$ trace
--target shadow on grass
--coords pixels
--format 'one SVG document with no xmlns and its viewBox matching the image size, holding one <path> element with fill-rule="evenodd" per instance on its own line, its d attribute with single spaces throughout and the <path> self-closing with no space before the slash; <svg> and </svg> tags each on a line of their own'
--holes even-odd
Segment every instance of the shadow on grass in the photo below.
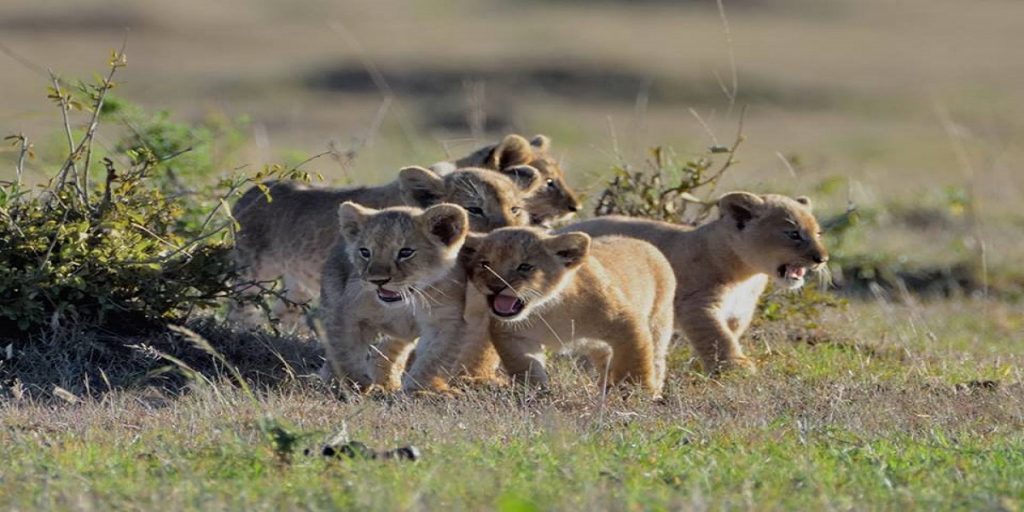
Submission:
<svg viewBox="0 0 1024 512">
<path fill-rule="evenodd" d="M 56 386 L 78 397 L 98 396 L 111 391 L 152 388 L 172 394 L 183 392 L 193 380 L 204 378 L 214 382 L 232 378 L 232 367 L 254 389 L 269 389 L 313 378 L 322 362 L 322 351 L 314 338 L 272 333 L 268 331 L 248 331 L 208 318 L 189 323 L 188 328 L 203 338 L 220 357 L 216 357 L 181 334 L 167 330 L 128 336 L 93 330 L 84 331 L 66 327 L 24 339 L 0 339 L 0 400 L 15 394 L 41 399 L 54 396 Z"/>
</svg>

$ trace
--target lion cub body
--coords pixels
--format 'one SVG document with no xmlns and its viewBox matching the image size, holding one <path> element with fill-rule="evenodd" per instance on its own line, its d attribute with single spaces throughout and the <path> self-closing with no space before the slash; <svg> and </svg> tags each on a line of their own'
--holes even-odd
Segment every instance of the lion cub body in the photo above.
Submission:
<svg viewBox="0 0 1024 512">
<path fill-rule="evenodd" d="M 619 237 L 593 239 L 582 233 L 550 235 L 532 228 L 504 228 L 481 238 L 473 237 L 467 240 L 462 257 L 468 276 L 466 316 L 489 315 L 491 339 L 507 372 L 515 379 L 545 385 L 548 379 L 545 367 L 544 347 L 549 344 L 568 345 L 579 339 L 604 341 L 612 350 L 603 372 L 606 385 L 633 380 L 654 396 L 660 395 L 665 379 L 665 360 L 673 325 L 672 301 L 675 291 L 675 279 L 670 265 L 656 248 L 643 241 Z M 476 343 L 481 340 L 464 340 L 464 343 Z"/>
<path fill-rule="evenodd" d="M 415 318 L 410 310 L 426 289 L 441 280 L 455 264 L 469 225 L 465 211 L 456 205 L 442 204 L 421 211 L 403 206 L 376 211 L 347 201 L 338 209 L 343 241 L 335 246 L 324 269 L 322 298 L 326 339 L 321 340 L 328 358 L 320 374 L 326 379 L 333 375 L 366 390 L 374 385 L 394 390 L 399 384 L 391 373 L 392 365 L 402 368 L 418 334 Z M 368 358 L 368 348 L 382 336 L 386 337 L 376 358 Z"/>
<path fill-rule="evenodd" d="M 677 284 L 675 302 L 675 327 L 685 335 L 694 347 L 706 370 L 712 373 L 735 366 L 753 368 L 743 353 L 738 341 L 751 322 L 758 300 L 772 276 L 778 278 L 786 288 L 802 286 L 806 270 L 820 268 L 828 260 L 828 254 L 820 239 L 820 228 L 811 212 L 809 199 L 774 195 L 759 196 L 742 192 L 725 194 L 719 202 L 722 217 L 696 229 L 658 221 L 615 216 L 602 217 L 574 224 L 569 229 L 588 233 L 593 236 L 621 235 L 644 240 L 659 248 L 672 264 Z"/>
</svg>

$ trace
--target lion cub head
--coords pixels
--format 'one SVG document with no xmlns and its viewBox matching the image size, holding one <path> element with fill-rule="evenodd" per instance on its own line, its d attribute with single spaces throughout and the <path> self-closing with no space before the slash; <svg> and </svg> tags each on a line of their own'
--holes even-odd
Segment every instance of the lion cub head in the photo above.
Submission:
<svg viewBox="0 0 1024 512">
<path fill-rule="evenodd" d="M 539 171 L 531 166 L 522 165 L 511 167 L 502 173 L 472 168 L 463 169 L 441 176 L 430 170 L 415 166 L 401 169 L 398 177 L 406 204 L 414 204 L 424 207 L 441 202 L 456 204 L 465 209 L 469 217 L 469 230 L 476 232 L 488 232 L 501 227 L 529 225 L 528 197 L 536 191 L 541 183 Z"/>
<path fill-rule="evenodd" d="M 530 140 L 516 134 L 509 134 L 497 145 L 482 150 L 482 161 L 471 164 L 489 169 L 504 172 L 513 167 L 528 164 L 539 171 L 543 182 L 540 189 L 528 201 L 532 224 L 547 225 L 555 221 L 567 218 L 580 210 L 582 206 L 574 191 L 566 183 L 564 173 L 557 160 L 549 155 L 551 140 L 545 135 L 536 135 Z"/>
<path fill-rule="evenodd" d="M 807 270 L 821 270 L 830 257 L 821 239 L 821 229 L 811 211 L 811 201 L 805 197 L 792 198 L 776 194 L 758 195 L 745 192 L 732 192 L 721 197 L 718 202 L 719 210 L 734 226 L 731 243 L 733 249 L 745 264 L 761 272 L 775 276 L 783 287 L 793 289 L 803 286 Z"/>
<path fill-rule="evenodd" d="M 523 320 L 543 305 L 556 299 L 588 255 L 591 239 L 584 233 L 574 232 L 558 235 L 549 235 L 536 228 L 503 228 L 484 236 L 470 234 L 460 257 L 468 272 L 470 281 L 479 292 L 486 296 L 492 316 L 505 321 Z"/>
<path fill-rule="evenodd" d="M 340 226 L 349 260 L 352 266 L 352 279 L 375 291 L 380 302 L 387 304 L 409 303 L 413 292 L 417 292 L 420 285 L 428 284 L 439 279 L 454 266 L 468 231 L 469 222 L 463 209 L 453 204 L 439 204 L 421 211 L 413 208 L 397 207 L 378 210 L 367 208 L 352 202 L 343 202 L 339 208 Z"/>
</svg>

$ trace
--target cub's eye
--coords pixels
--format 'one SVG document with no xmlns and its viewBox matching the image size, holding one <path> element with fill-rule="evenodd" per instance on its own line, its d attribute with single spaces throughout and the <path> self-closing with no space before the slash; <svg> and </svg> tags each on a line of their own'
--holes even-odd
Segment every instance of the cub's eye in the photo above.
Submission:
<svg viewBox="0 0 1024 512">
<path fill-rule="evenodd" d="M 552 179 L 548 179 L 546 183 L 548 187 L 553 189 L 557 187 L 556 182 Z"/>
<path fill-rule="evenodd" d="M 359 248 L 358 251 L 360 256 L 365 259 L 369 259 L 371 255 L 371 251 L 364 247 L 363 248 Z"/>
<path fill-rule="evenodd" d="M 398 259 L 401 260 L 407 259 L 411 257 L 415 254 L 416 250 L 409 248 L 401 248 L 398 252 Z"/>
<path fill-rule="evenodd" d="M 802 236 L 799 230 L 789 230 L 785 232 L 785 233 L 788 238 L 795 241 L 799 241 L 802 240 Z"/>
<path fill-rule="evenodd" d="M 464 207 L 467 212 L 472 215 L 483 215 L 483 209 L 479 207 Z"/>
<path fill-rule="evenodd" d="M 515 207 L 511 207 L 510 210 L 512 214 L 517 215 L 522 211 L 522 208 L 517 206 L 513 206 Z"/>
<path fill-rule="evenodd" d="M 526 273 L 531 271 L 535 268 L 534 266 L 527 263 L 522 263 L 517 267 L 517 271 L 519 272 Z"/>
</svg>

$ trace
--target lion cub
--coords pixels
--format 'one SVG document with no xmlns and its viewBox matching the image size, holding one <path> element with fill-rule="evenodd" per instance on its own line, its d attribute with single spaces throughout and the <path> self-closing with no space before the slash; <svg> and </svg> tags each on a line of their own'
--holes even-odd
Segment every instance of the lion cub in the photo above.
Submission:
<svg viewBox="0 0 1024 512">
<path fill-rule="evenodd" d="M 424 168 L 412 166 L 401 169 L 395 181 L 384 186 L 337 189 L 312 188 L 285 182 L 270 185 L 270 200 L 257 188 L 248 191 L 234 207 L 233 213 L 240 226 L 234 252 L 236 264 L 243 269 L 247 278 L 257 281 L 272 281 L 282 277 L 288 300 L 301 303 L 316 299 L 320 290 L 320 276 L 331 249 L 341 238 L 337 222 L 338 205 L 346 201 L 352 201 L 370 208 L 382 208 L 402 205 L 425 207 L 443 202 L 459 204 L 468 210 L 471 229 L 483 231 L 506 225 L 509 217 L 528 217 L 524 196 L 540 187 L 539 171 L 529 166 L 513 166 L 500 173 L 477 169 L 461 169 L 442 177 Z"/>
<path fill-rule="evenodd" d="M 828 260 L 828 253 L 820 238 L 821 230 L 811 211 L 811 201 L 805 197 L 791 198 L 780 195 L 757 195 L 745 192 L 734 192 L 723 195 L 718 202 L 721 218 L 695 229 L 657 221 L 615 216 L 602 217 L 574 224 L 568 228 L 595 236 L 618 235 L 645 240 L 659 248 L 671 262 L 676 277 L 675 326 L 690 340 L 707 371 L 712 374 L 733 367 L 754 368 L 743 353 L 738 341 L 751 321 L 758 299 L 773 275 L 784 288 L 797 288 L 803 285 L 807 271 L 821 269 Z"/>
<path fill-rule="evenodd" d="M 452 204 L 441 204 L 422 210 L 404 207 L 375 210 L 345 201 L 338 210 L 343 241 L 336 245 L 324 269 L 322 294 L 326 340 L 322 340 L 328 358 L 320 374 L 326 381 L 332 374 L 365 390 L 374 384 L 392 389 L 400 385 L 392 375 L 380 375 L 382 371 L 369 363 L 367 350 L 381 334 L 389 338 L 382 356 L 401 369 L 419 331 L 410 309 L 424 296 L 424 291 L 441 279 L 456 263 L 458 254 L 469 228 L 469 219 L 464 209 Z"/>
<path fill-rule="evenodd" d="M 566 183 L 564 173 L 557 160 L 550 156 L 550 139 L 543 135 L 536 135 L 530 140 L 516 134 L 509 134 L 498 143 L 485 146 L 464 157 L 452 162 L 441 162 L 431 167 L 443 173 L 445 169 L 454 170 L 455 168 L 476 167 L 501 171 L 522 165 L 530 165 L 540 172 L 543 182 L 542 188 L 527 202 L 532 224 L 546 226 L 559 220 L 564 220 L 580 210 L 581 204 L 575 193 Z"/>
<path fill-rule="evenodd" d="M 546 386 L 548 378 L 545 366 L 544 345 L 554 342 L 564 345 L 579 339 L 604 341 L 611 347 L 611 354 L 603 381 L 607 385 L 625 381 L 635 381 L 654 396 L 659 396 L 665 380 L 667 351 L 672 332 L 672 298 L 675 292 L 675 281 L 670 264 L 657 249 L 646 242 L 620 237 L 593 238 L 577 231 L 552 236 L 535 228 L 503 228 L 482 237 L 471 236 L 465 244 L 462 255 L 472 286 L 467 287 L 467 310 L 484 305 L 492 318 L 489 334 L 507 372 L 517 380 Z"/>
<path fill-rule="evenodd" d="M 352 382 L 363 388 L 374 385 L 390 391 L 402 386 L 400 372 L 424 321 L 424 314 L 452 320 L 446 325 L 429 329 L 429 337 L 459 337 L 465 280 L 451 273 L 452 266 L 448 260 L 433 258 L 434 246 L 417 237 L 409 238 L 407 232 L 415 214 L 407 209 L 374 210 L 345 202 L 339 211 L 342 238 L 335 246 L 323 269 L 322 294 L 327 344 L 337 356 L 331 364 Z M 523 165 L 515 176 L 518 182 L 489 171 L 459 171 L 441 178 L 422 168 L 402 169 L 402 178 L 411 194 L 457 197 L 463 199 L 457 207 L 466 219 L 466 230 L 485 232 L 501 227 L 529 224 L 529 214 L 522 205 L 526 197 L 539 185 L 539 175 L 531 168 Z M 434 367 L 436 358 L 431 352 L 428 357 L 417 357 L 414 375 L 422 375 L 422 369 Z M 353 362 L 365 360 L 367 347 L 380 333 L 388 337 L 376 346 L 369 365 Z M 424 376 L 422 388 L 441 389 L 446 387 Z M 463 197 L 461 192 L 473 197 L 491 197 L 487 203 Z M 376 288 L 376 294 L 352 292 L 367 287 Z M 332 368 L 325 366 L 322 375 L 328 377 Z"/>
</svg>

